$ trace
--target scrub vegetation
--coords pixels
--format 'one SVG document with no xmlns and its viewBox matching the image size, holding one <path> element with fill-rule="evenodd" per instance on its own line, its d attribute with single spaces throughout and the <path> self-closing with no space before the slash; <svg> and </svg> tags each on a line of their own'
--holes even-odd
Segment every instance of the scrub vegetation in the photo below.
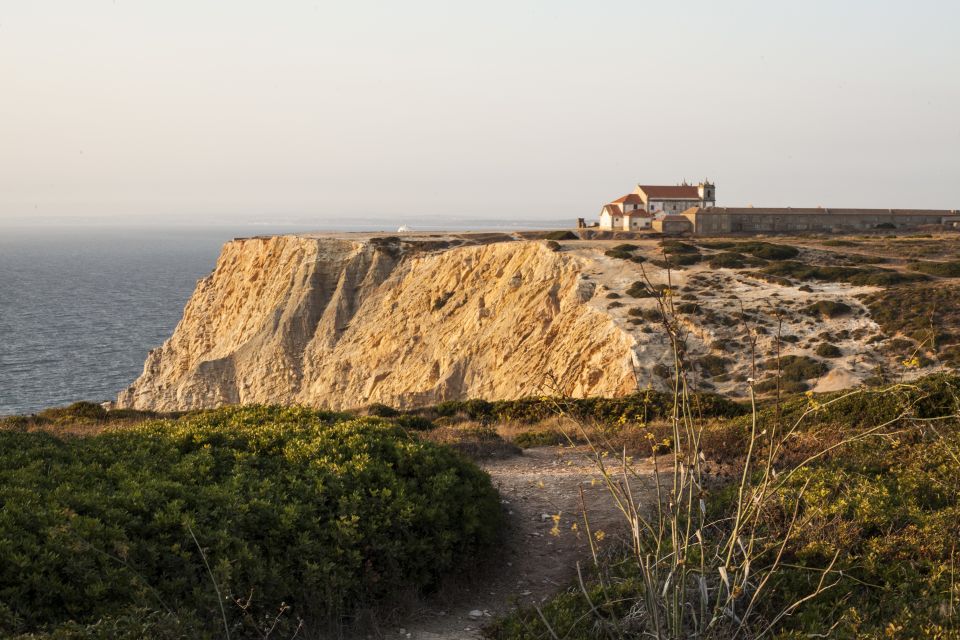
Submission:
<svg viewBox="0 0 960 640">
<path fill-rule="evenodd" d="M 542 606 L 525 608 L 499 620 L 487 630 L 488 637 L 506 640 L 565 638 L 808 637 L 812 634 L 839 637 L 957 638 L 960 615 L 960 586 L 956 578 L 957 542 L 960 538 L 960 377 L 940 375 L 881 389 L 795 396 L 736 418 L 700 421 L 682 416 L 688 401 L 680 400 L 674 421 L 627 426 L 648 435 L 633 440 L 633 450 L 612 450 L 594 435 L 594 453 L 600 468 L 624 454 L 640 455 L 643 447 L 659 461 L 663 487 L 659 505 L 635 505 L 628 491 L 629 457 L 624 472 L 607 474 L 610 493 L 623 510 L 625 535 L 620 544 L 595 553 L 592 566 L 581 567 L 581 580 Z M 596 537 L 590 526 L 588 504 L 580 529 Z"/>
<path fill-rule="evenodd" d="M 0 439 L 0 636 L 41 638 L 247 638 L 292 637 L 296 632 L 315 637 L 340 629 L 364 608 L 376 608 L 405 590 L 429 590 L 496 540 L 501 514 L 498 495 L 483 472 L 450 449 L 419 438 L 392 419 L 350 416 L 299 408 L 255 407 L 221 409 L 113 429 L 87 404 L 59 415 L 4 421 Z M 89 425 L 100 433 L 62 437 L 49 432 L 57 421 Z"/>
</svg>

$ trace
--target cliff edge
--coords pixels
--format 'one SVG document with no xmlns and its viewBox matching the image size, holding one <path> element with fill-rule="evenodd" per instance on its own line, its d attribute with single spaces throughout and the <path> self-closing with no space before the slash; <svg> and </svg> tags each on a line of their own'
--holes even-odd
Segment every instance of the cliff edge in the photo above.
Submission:
<svg viewBox="0 0 960 640">
<path fill-rule="evenodd" d="M 378 402 L 405 408 L 463 398 L 502 399 L 556 391 L 575 396 L 615 396 L 635 391 L 634 337 L 591 301 L 597 284 L 584 274 L 584 260 L 572 254 L 553 251 L 541 241 L 453 237 L 442 240 L 409 238 L 280 236 L 234 240 L 225 245 L 212 275 L 200 280 L 171 339 L 148 355 L 142 375 L 117 399 L 120 407 L 162 410 L 188 410 L 234 403 L 300 403 L 343 410 Z"/>
</svg>

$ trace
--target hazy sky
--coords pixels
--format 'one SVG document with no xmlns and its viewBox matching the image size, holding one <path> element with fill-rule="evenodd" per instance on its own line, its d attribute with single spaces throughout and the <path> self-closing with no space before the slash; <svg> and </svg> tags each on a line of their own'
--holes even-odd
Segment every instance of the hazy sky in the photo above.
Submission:
<svg viewBox="0 0 960 640">
<path fill-rule="evenodd" d="M 432 214 L 544 217 L 595 216 L 603 202 L 628 192 L 638 182 L 669 184 L 708 176 L 718 183 L 718 205 L 858 206 L 960 208 L 960 1 L 851 0 L 686 2 L 523 0 L 445 1 L 153 0 L 0 0 L 0 223 L 26 217 L 112 215 L 132 219 L 169 217 L 263 219 Z"/>
</svg>

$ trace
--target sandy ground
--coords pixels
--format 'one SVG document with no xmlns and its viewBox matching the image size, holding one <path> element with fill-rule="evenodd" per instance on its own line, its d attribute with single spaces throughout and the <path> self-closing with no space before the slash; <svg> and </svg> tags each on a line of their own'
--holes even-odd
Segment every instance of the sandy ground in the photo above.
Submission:
<svg viewBox="0 0 960 640">
<path fill-rule="evenodd" d="M 576 565 L 588 566 L 592 562 L 580 509 L 580 489 L 583 489 L 592 531 L 603 531 L 607 540 L 611 540 L 624 530 L 624 520 L 600 480 L 601 475 L 582 447 L 539 447 L 525 450 L 524 455 L 489 461 L 482 464 L 500 493 L 508 518 L 508 529 L 503 546 L 475 575 L 458 577 L 457 583 L 419 606 L 399 624 L 382 630 L 382 637 L 421 640 L 481 638 L 481 627 L 517 606 L 539 603 L 576 582 Z M 648 504 L 656 500 L 652 461 L 642 461 L 632 464 L 636 476 L 631 485 L 638 503 Z M 554 522 L 553 515 L 560 515 L 559 522 Z"/>
<path fill-rule="evenodd" d="M 830 372 L 819 380 L 811 381 L 811 386 L 818 392 L 854 387 L 875 373 L 877 364 L 885 360 L 865 341 L 881 331 L 857 296 L 878 291 L 875 287 L 860 287 L 842 283 L 798 283 L 795 287 L 774 284 L 749 275 L 747 270 L 709 268 L 707 261 L 670 272 L 648 263 L 640 264 L 604 255 L 604 251 L 625 241 L 604 240 L 568 243 L 569 252 L 582 262 L 585 274 L 597 283 L 597 292 L 590 304 L 613 317 L 620 327 L 634 337 L 635 360 L 640 380 L 660 389 L 664 383 L 652 372 L 656 364 L 670 365 L 673 360 L 672 350 L 662 328 L 631 324 L 630 308 L 654 308 L 654 299 L 634 299 L 624 293 L 633 282 L 649 280 L 653 284 L 668 284 L 678 292 L 675 303 L 681 303 L 683 294 L 695 297 L 696 304 L 721 314 L 737 315 L 742 309 L 757 318 L 750 323 L 763 331 L 757 336 L 756 361 L 760 362 L 776 355 L 775 338 L 778 329 L 775 308 L 786 312 L 780 332 L 800 338 L 797 342 L 781 344 L 781 355 L 813 355 L 819 342 L 829 341 L 843 350 L 844 356 L 829 361 Z M 740 322 L 730 327 L 708 322 L 700 315 L 681 316 L 687 332 L 687 348 L 692 357 L 713 354 L 729 358 L 733 362 L 728 369 L 730 381 L 708 381 L 716 392 L 735 397 L 745 397 L 749 392 L 744 380 L 752 375 L 752 359 L 748 347 L 719 350 L 716 345 L 732 339 L 748 344 L 748 328 Z M 841 301 L 855 309 L 851 315 L 825 320 L 802 313 L 803 308 L 820 300 Z M 628 240 L 641 248 L 639 253 L 649 258 L 660 258 L 658 240 Z M 800 284 L 807 284 L 811 291 L 800 291 Z M 620 294 L 618 299 L 607 298 L 608 293 Z M 705 257 L 714 252 L 703 250 Z M 837 333 L 851 336 L 840 338 Z"/>
</svg>

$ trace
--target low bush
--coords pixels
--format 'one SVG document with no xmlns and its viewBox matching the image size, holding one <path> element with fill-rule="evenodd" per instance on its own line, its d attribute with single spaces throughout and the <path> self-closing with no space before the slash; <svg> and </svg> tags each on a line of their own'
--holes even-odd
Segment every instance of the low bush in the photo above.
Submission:
<svg viewBox="0 0 960 640">
<path fill-rule="evenodd" d="M 841 350 L 834 344 L 823 342 L 818 345 L 815 351 L 816 355 L 825 358 L 837 358 L 843 355 Z"/>
<path fill-rule="evenodd" d="M 829 239 L 821 242 L 821 244 L 825 246 L 836 247 L 853 247 L 860 246 L 856 242 L 840 239 Z"/>
<path fill-rule="evenodd" d="M 786 277 L 770 274 L 763 271 L 755 271 L 751 272 L 746 272 L 746 274 L 764 281 L 781 286 L 785 286 L 789 287 L 794 285 L 793 281 Z"/>
<path fill-rule="evenodd" d="M 546 234 L 544 238 L 548 240 L 560 241 L 569 240 L 579 240 L 579 236 L 575 233 L 571 231 L 557 230 Z"/>
<path fill-rule="evenodd" d="M 629 286 L 625 293 L 635 298 L 642 298 L 653 297 L 653 293 L 644 281 L 636 281 Z"/>
<path fill-rule="evenodd" d="M 778 382 L 776 376 L 769 376 L 754 385 L 754 391 L 758 394 L 773 394 L 779 390 L 780 396 L 787 396 L 806 392 L 811 387 L 805 381 L 780 379 L 778 388 Z"/>
<path fill-rule="evenodd" d="M 726 371 L 727 366 L 733 364 L 730 359 L 711 354 L 697 357 L 694 362 L 694 366 L 706 377 L 715 377 L 723 375 Z"/>
<path fill-rule="evenodd" d="M 960 261 L 937 262 L 927 261 L 910 263 L 909 268 L 914 271 L 936 276 L 953 278 L 960 277 Z"/>
<path fill-rule="evenodd" d="M 567 437 L 558 430 L 549 429 L 543 430 L 533 430 L 523 431 L 515 435 L 511 440 L 514 445 L 523 449 L 544 446 L 554 446 L 568 443 Z"/>
<path fill-rule="evenodd" d="M 736 251 L 766 260 L 787 260 L 795 257 L 799 255 L 799 250 L 794 247 L 757 241 L 741 243 L 736 246 Z"/>
<path fill-rule="evenodd" d="M 672 394 L 664 392 L 646 391 L 617 398 L 603 398 L 561 399 L 546 397 L 537 397 L 472 404 L 476 401 L 448 401 L 435 406 L 413 411 L 426 416 L 464 414 L 471 420 L 486 424 L 503 423 L 534 424 L 556 416 L 559 409 L 570 417 L 605 424 L 621 424 L 625 422 L 643 422 L 668 416 L 673 409 Z M 729 417 L 741 415 L 746 411 L 745 407 L 724 397 L 713 394 L 696 394 L 697 407 L 705 417 Z"/>
<path fill-rule="evenodd" d="M 663 259 L 656 259 L 650 260 L 650 263 L 663 269 L 678 269 L 686 266 L 690 266 L 701 262 L 704 257 L 699 254 L 695 254 L 680 253 L 676 254 L 669 254 Z"/>
<path fill-rule="evenodd" d="M 829 369 L 825 363 L 805 355 L 788 355 L 780 358 L 779 366 L 782 380 L 799 382 L 818 378 L 826 373 Z M 773 358 L 763 362 L 763 369 L 772 372 L 777 372 L 778 362 Z"/>
<path fill-rule="evenodd" d="M 741 253 L 727 252 L 723 252 L 709 258 L 709 266 L 713 269 L 726 268 L 739 269 L 758 266 L 764 264 L 764 261 L 751 257 L 749 257 Z"/>
<path fill-rule="evenodd" d="M 158 624 L 175 623 L 178 637 L 205 637 L 223 632 L 221 604 L 234 638 L 264 637 L 244 625 L 248 616 L 261 622 L 283 603 L 292 608 L 280 627 L 302 616 L 314 633 L 338 624 L 357 606 L 374 604 L 401 589 L 428 589 L 449 571 L 463 565 L 475 551 L 494 542 L 500 520 L 499 499 L 486 474 L 450 450 L 418 440 L 384 418 L 355 418 L 302 408 L 248 407 L 193 413 L 177 420 L 157 421 L 87 437 L 62 439 L 43 433 L 0 431 L 0 635 L 61 630 L 59 637 L 116 637 L 110 630 L 120 619 L 150 620 L 151 611 L 161 612 Z M 232 602 L 254 595 L 246 613 Z M 142 634 L 160 638 L 159 629 Z M 217 603 L 217 589 L 227 598 Z M 82 630 L 70 636 L 69 625 Z M 80 633 L 100 625 L 100 631 Z"/>
<path fill-rule="evenodd" d="M 375 403 L 368 406 L 365 411 L 366 415 L 381 417 L 394 417 L 400 415 L 399 411 L 387 405 L 380 403 Z"/>
<path fill-rule="evenodd" d="M 879 264 L 887 262 L 887 259 L 881 256 L 850 253 L 835 256 L 836 259 L 846 264 L 859 265 L 866 265 Z"/>
<path fill-rule="evenodd" d="M 913 287 L 896 287 L 862 297 L 874 321 L 878 323 L 885 333 L 891 336 L 901 333 L 924 345 L 927 349 L 937 350 L 950 344 L 949 337 L 960 329 L 960 286 L 942 282 L 935 285 Z"/>
<path fill-rule="evenodd" d="M 821 300 L 806 307 L 803 311 L 809 315 L 820 316 L 827 318 L 835 318 L 850 314 L 854 310 L 847 304 L 842 302 L 829 300 Z"/>
<path fill-rule="evenodd" d="M 660 244 L 663 253 L 670 255 L 686 254 L 689 255 L 696 255 L 700 253 L 698 248 L 694 245 L 679 241 L 673 240 L 663 240 Z"/>
<path fill-rule="evenodd" d="M 727 250 L 736 248 L 739 243 L 732 241 L 702 241 L 697 244 L 702 248 L 712 250 Z"/>
<path fill-rule="evenodd" d="M 775 277 L 834 282 L 846 282 L 860 286 L 886 286 L 909 282 L 920 282 L 928 279 L 926 275 L 918 273 L 906 273 L 877 267 L 871 268 L 864 268 L 848 266 L 832 266 L 812 265 L 794 261 L 783 261 L 770 264 L 762 269 L 762 273 Z"/>
</svg>

